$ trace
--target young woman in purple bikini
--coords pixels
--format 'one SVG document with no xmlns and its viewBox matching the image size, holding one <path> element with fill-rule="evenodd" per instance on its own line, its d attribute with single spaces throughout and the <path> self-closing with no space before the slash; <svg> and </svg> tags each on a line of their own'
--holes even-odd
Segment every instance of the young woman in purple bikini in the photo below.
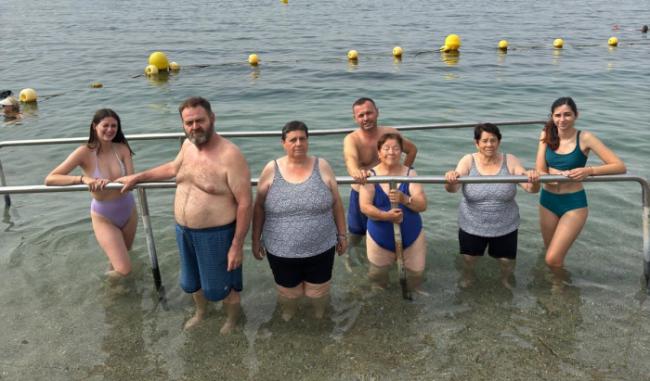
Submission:
<svg viewBox="0 0 650 381">
<path fill-rule="evenodd" d="M 132 158 L 133 152 L 123 134 L 119 116 L 112 109 L 100 109 L 95 114 L 91 124 L 88 142 L 75 150 L 45 178 L 45 185 L 64 185 L 87 184 L 93 198 L 90 212 L 93 228 L 97 241 L 110 260 L 110 270 L 105 274 L 112 280 L 119 279 L 131 273 L 131 261 L 128 254 L 133 242 L 137 225 L 137 214 L 132 193 L 121 194 L 119 190 L 107 190 L 103 188 L 114 179 L 134 173 Z M 69 175 L 77 167 L 81 167 L 83 175 Z"/>
</svg>

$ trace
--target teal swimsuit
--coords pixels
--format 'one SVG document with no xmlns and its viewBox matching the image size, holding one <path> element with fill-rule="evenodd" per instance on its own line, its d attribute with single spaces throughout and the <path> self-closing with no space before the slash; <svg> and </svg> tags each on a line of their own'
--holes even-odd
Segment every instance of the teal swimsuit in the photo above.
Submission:
<svg viewBox="0 0 650 381">
<path fill-rule="evenodd" d="M 584 189 L 571 193 L 559 194 L 547 191 L 542 188 L 540 196 L 540 205 L 549 210 L 559 217 L 571 210 L 587 207 L 587 199 Z M 581 151 L 579 142 L 580 132 L 578 130 L 576 140 L 576 147 L 571 153 L 565 154 L 558 154 L 547 146 L 546 148 L 545 157 L 547 167 L 551 167 L 560 170 L 570 170 L 576 168 L 585 167 L 587 160 L 587 156 Z"/>
</svg>

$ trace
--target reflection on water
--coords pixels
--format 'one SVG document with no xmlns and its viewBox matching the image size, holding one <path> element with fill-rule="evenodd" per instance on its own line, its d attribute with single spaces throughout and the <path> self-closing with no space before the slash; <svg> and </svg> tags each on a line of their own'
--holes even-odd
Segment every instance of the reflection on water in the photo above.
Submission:
<svg viewBox="0 0 650 381">
<path fill-rule="evenodd" d="M 450 67 L 456 66 L 459 64 L 460 58 L 460 52 L 456 51 L 445 52 L 443 51 L 440 53 L 441 57 L 441 61 L 445 63 L 448 66 L 452 66 Z"/>
<path fill-rule="evenodd" d="M 561 379 L 571 374 L 580 373 L 573 361 L 575 355 L 578 329 L 582 324 L 581 308 L 582 304 L 580 288 L 571 285 L 571 274 L 565 270 L 550 270 L 545 264 L 545 257 L 542 253 L 538 258 L 536 266 L 531 270 L 532 278 L 528 288 L 534 297 L 540 310 L 539 323 L 532 327 L 539 351 L 549 353 L 544 358 L 544 368 L 553 370 L 557 377 Z"/>
<path fill-rule="evenodd" d="M 15 287 L 19 307 L 0 310 L 0 317 L 11 323 L 0 334 L 0 350 L 9 354 L 22 340 L 39 342 L 38 337 L 49 338 L 67 357 L 46 356 L 52 345 L 28 345 L 32 352 L 16 352 L 24 358 L 16 364 L 32 364 L 43 356 L 61 378 L 229 380 L 234 379 L 403 379 L 480 380 L 507 379 L 537 379 L 586 379 L 595 367 L 600 375 L 608 375 L 607 367 L 619 368 L 618 379 L 628 379 L 650 369 L 646 364 L 632 369 L 626 362 L 642 361 L 644 351 L 629 350 L 650 346 L 650 313 L 636 290 L 613 305 L 598 303 L 601 298 L 611 301 L 615 288 L 601 288 L 595 280 L 579 278 L 580 289 L 575 283 L 576 274 L 565 273 L 559 281 L 544 263 L 543 254 L 523 250 L 518 261 L 517 277 L 511 290 L 501 285 L 498 262 L 486 257 L 477 263 L 475 285 L 463 290 L 454 283 L 461 270 L 456 244 L 438 245 L 429 254 L 425 288 L 429 295 L 417 295 L 414 302 L 403 301 L 394 268 L 388 290 L 373 290 L 367 278 L 367 264 L 360 249 L 349 261 L 336 257 L 331 304 L 323 319 L 314 319 L 309 301 L 302 301 L 295 316 L 288 323 L 282 319 L 271 272 L 265 262 L 245 262 L 245 287 L 242 297 L 243 318 L 233 334 L 224 337 L 217 334 L 226 316 L 220 304 L 211 304 L 210 313 L 202 324 L 187 332 L 181 328 L 194 309 L 190 296 L 183 293 L 176 284 L 177 269 L 163 266 L 168 290 L 165 309 L 152 283 L 144 247 L 135 248 L 134 276 L 116 289 L 104 286 L 100 271 L 106 260 L 97 252 L 90 252 L 92 241 L 58 232 L 64 238 L 17 245 L 9 265 L 0 267 L 0 287 Z M 621 321 L 599 319 L 598 316 L 622 316 L 641 334 L 625 333 L 620 345 L 628 352 L 601 365 L 602 356 L 592 359 L 589 348 L 601 346 L 600 340 L 611 338 Z M 177 256 L 172 239 L 160 248 L 161 260 L 168 251 Z M 29 373 L 38 377 L 45 368 L 29 367 Z M 0 362 L 0 366 L 10 376 L 25 369 L 10 370 Z M 25 334 L 27 326 L 40 332 L 36 335 Z M 38 317 L 27 311 L 39 311 Z"/>
<path fill-rule="evenodd" d="M 3 223 L 7 225 L 6 226 L 4 230 L 5 232 L 9 232 L 14 225 L 11 214 L 13 210 L 13 214 L 14 213 L 16 212 L 16 208 L 11 209 L 13 208 L 7 207 L 5 206 L 3 214 Z"/>
<path fill-rule="evenodd" d="M 503 65 L 506 63 L 507 53 L 507 52 L 502 50 L 498 50 L 497 55 L 497 64 L 499 65 Z"/>
<path fill-rule="evenodd" d="M 353 72 L 357 70 L 359 65 L 358 60 L 348 60 L 347 65 L 347 71 L 349 72 Z"/>
<path fill-rule="evenodd" d="M 250 78 L 251 78 L 253 83 L 260 78 L 261 72 L 261 68 L 258 66 L 254 66 L 256 67 L 253 67 L 250 73 Z"/>
<path fill-rule="evenodd" d="M 561 62 L 562 52 L 562 48 L 554 48 L 552 51 L 552 64 L 555 65 L 559 65 Z"/>
<path fill-rule="evenodd" d="M 150 362 L 156 358 L 147 352 L 144 328 L 144 311 L 139 307 L 142 301 L 143 291 L 136 288 L 136 285 L 132 278 L 115 285 L 104 284 L 103 290 L 99 300 L 103 304 L 105 331 L 102 336 L 101 350 L 105 355 L 103 363 L 91 369 L 89 376 L 100 375 L 109 380 L 140 379 L 164 379 L 169 376 L 166 372 Z"/>
</svg>

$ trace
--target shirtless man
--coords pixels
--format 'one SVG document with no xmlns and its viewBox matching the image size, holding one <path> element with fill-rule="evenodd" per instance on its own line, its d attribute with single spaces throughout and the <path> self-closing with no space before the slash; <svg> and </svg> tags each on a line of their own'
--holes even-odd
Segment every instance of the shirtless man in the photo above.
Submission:
<svg viewBox="0 0 650 381">
<path fill-rule="evenodd" d="M 129 191 L 137 182 L 158 181 L 175 177 L 177 185 L 174 206 L 176 225 L 176 236 L 180 254 L 181 275 L 180 284 L 184 291 L 192 294 L 196 307 L 196 313 L 185 324 L 186 329 L 191 328 L 204 319 L 208 301 L 222 301 L 228 318 L 219 332 L 226 334 L 234 329 L 240 313 L 240 292 L 242 288 L 242 268 L 243 243 L 249 227 L 251 216 L 251 197 L 250 174 L 246 160 L 236 145 L 214 132 L 215 116 L 208 101 L 199 97 L 192 97 L 183 102 L 179 108 L 183 126 L 187 138 L 175 160 L 140 173 L 115 180 L 124 184 L 123 191 Z"/>
<path fill-rule="evenodd" d="M 377 143 L 381 136 L 389 132 L 400 133 L 394 128 L 382 126 L 377 126 L 379 111 L 372 99 L 363 97 L 355 101 L 352 107 L 353 119 L 360 128 L 344 137 L 343 148 L 344 161 L 349 175 L 361 184 L 365 183 L 366 178 L 370 176 L 370 169 L 379 163 Z M 350 240 L 351 244 L 358 244 L 361 238 L 366 232 L 367 217 L 361 213 L 359 206 L 359 184 L 353 184 L 350 196 L 347 219 L 348 229 L 352 235 Z M 408 167 L 412 166 L 417 153 L 417 147 L 409 140 L 403 137 L 403 153 L 407 154 L 404 160 L 404 165 Z"/>
</svg>

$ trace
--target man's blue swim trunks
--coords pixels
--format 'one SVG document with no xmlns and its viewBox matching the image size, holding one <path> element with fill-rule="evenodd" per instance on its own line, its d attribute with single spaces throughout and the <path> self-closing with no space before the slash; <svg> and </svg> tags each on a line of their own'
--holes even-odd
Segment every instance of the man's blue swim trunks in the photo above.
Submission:
<svg viewBox="0 0 650 381">
<path fill-rule="evenodd" d="M 193 229 L 176 224 L 176 238 L 179 249 L 181 273 L 180 278 L 180 286 L 186 293 L 193 293 L 202 289 L 207 300 L 218 301 L 228 296 L 231 290 L 243 291 L 242 266 L 232 271 L 227 271 L 227 255 L 231 245 L 235 230 L 235 222 L 224 226 L 199 229 Z"/>
<path fill-rule="evenodd" d="M 350 233 L 358 235 L 365 235 L 367 228 L 367 217 L 361 212 L 359 204 L 359 192 L 351 188 L 351 191 L 349 201 L 349 205 L 347 213 L 347 217 L 348 229 Z"/>
</svg>

